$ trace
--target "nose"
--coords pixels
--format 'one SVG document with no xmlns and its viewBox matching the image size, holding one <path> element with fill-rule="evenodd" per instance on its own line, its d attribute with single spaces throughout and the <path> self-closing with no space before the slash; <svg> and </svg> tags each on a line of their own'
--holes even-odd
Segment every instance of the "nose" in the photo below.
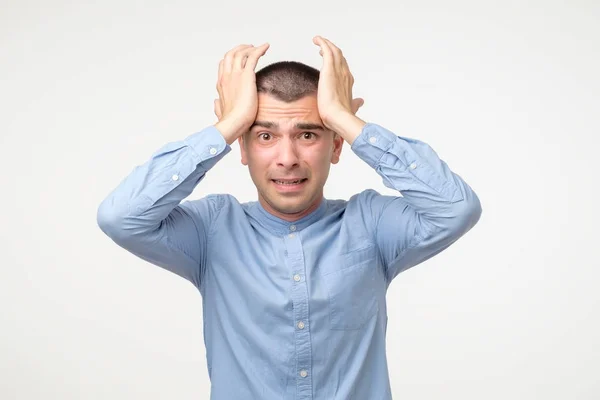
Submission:
<svg viewBox="0 0 600 400">
<path fill-rule="evenodd" d="M 277 164 L 279 167 L 283 167 L 287 169 L 291 169 L 299 165 L 299 161 L 298 152 L 295 143 L 289 138 L 280 141 L 277 156 Z"/>
</svg>

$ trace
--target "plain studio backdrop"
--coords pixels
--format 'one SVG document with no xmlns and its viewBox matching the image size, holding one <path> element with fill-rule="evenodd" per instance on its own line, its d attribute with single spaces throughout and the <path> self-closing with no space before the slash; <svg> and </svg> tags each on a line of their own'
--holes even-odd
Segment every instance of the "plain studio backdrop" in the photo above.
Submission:
<svg viewBox="0 0 600 400">
<path fill-rule="evenodd" d="M 160 147 L 214 123 L 213 104 L 218 63 L 227 50 L 241 43 L 272 45 L 257 67 L 281 60 L 299 60 L 321 69 L 322 60 L 311 38 L 320 33 L 342 48 L 356 80 L 354 94 L 366 100 L 358 115 L 402 135 L 426 141 L 478 194 L 484 210 L 479 224 L 444 252 L 398 276 L 390 287 L 387 341 L 391 384 L 395 400 L 600 399 L 600 264 L 598 256 L 598 174 L 600 63 L 600 5 L 594 1 L 517 1 L 325 2 L 198 2 L 103 1 L 97 2 L 3 1 L 0 7 L 0 105 L 2 192 L 0 307 L 0 399 L 209 399 L 209 384 L 203 339 L 201 295 L 188 281 L 133 256 L 113 243 L 96 225 L 97 206 L 122 179 Z M 235 142 L 232 152 L 213 168 L 189 198 L 196 199 L 210 193 L 231 193 L 241 201 L 256 200 L 256 192 Z M 341 163 L 332 167 L 325 195 L 330 198 L 346 198 L 369 187 L 391 195 L 379 176 L 355 155 L 345 143 Z"/>
</svg>

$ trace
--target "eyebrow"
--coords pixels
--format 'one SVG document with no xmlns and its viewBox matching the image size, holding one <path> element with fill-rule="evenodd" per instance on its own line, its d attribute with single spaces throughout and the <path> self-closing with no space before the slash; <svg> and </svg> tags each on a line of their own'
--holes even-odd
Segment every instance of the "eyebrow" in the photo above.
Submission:
<svg viewBox="0 0 600 400">
<path fill-rule="evenodd" d="M 324 131 L 325 129 L 321 124 L 304 122 L 296 123 L 295 128 L 298 129 L 316 130 L 320 130 Z M 250 129 L 257 127 L 261 127 L 269 129 L 276 129 L 280 126 L 276 123 L 271 121 L 260 121 L 256 120 L 253 124 Z"/>
</svg>

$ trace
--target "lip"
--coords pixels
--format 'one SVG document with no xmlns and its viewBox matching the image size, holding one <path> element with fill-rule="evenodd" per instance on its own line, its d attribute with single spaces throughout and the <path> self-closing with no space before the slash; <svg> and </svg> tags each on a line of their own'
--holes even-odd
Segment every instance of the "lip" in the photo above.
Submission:
<svg viewBox="0 0 600 400">
<path fill-rule="evenodd" d="M 287 178 L 289 179 L 279 179 L 277 180 L 286 181 L 290 181 L 301 180 L 301 182 L 297 184 L 290 185 L 290 184 L 285 185 L 279 184 L 272 179 L 271 182 L 279 192 L 296 192 L 301 191 L 307 182 L 307 178 L 299 178 L 291 179 Z"/>
</svg>

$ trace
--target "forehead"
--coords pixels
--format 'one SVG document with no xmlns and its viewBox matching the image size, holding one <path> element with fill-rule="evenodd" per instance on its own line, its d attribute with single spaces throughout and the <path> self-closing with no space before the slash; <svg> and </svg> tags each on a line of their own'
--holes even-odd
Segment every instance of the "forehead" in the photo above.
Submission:
<svg viewBox="0 0 600 400">
<path fill-rule="evenodd" d="M 261 121 L 277 122 L 282 127 L 300 122 L 310 122 L 322 124 L 318 110 L 316 94 L 307 96 L 290 103 L 285 102 L 263 93 L 258 93 L 258 108 L 256 120 Z"/>
</svg>

